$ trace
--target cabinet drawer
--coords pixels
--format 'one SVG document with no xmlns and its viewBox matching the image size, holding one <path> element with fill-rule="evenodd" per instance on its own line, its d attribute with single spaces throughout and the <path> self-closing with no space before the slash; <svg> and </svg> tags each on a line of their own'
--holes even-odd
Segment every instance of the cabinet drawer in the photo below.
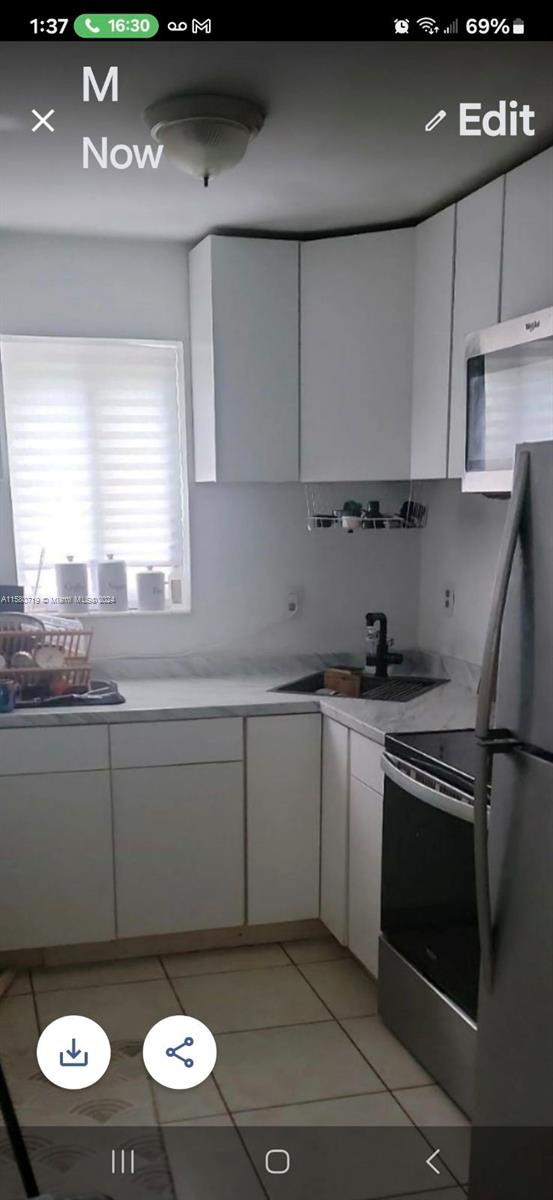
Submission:
<svg viewBox="0 0 553 1200">
<path fill-rule="evenodd" d="M 0 731 L 0 776 L 92 770 L 108 768 L 109 764 L 107 727 L 101 726 L 79 726 L 60 728 L 18 728 Z"/>
<path fill-rule="evenodd" d="M 370 739 L 351 731 L 350 736 L 350 771 L 353 776 L 379 793 L 383 793 L 383 773 L 381 762 L 383 747 Z"/>
<path fill-rule="evenodd" d="M 242 718 L 207 718 L 164 722 L 142 722 L 112 726 L 110 731 L 112 768 L 139 767 L 232 761 L 240 761 L 243 756 Z"/>
</svg>

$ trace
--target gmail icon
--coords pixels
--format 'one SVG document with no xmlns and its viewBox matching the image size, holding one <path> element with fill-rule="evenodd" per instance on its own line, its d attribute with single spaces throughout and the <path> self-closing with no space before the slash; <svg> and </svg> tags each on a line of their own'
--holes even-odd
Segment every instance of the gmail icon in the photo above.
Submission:
<svg viewBox="0 0 553 1200">
<path fill-rule="evenodd" d="M 198 19 L 192 19 L 192 34 L 201 33 L 210 34 L 212 30 L 212 23 L 210 18 L 202 21 Z"/>
</svg>

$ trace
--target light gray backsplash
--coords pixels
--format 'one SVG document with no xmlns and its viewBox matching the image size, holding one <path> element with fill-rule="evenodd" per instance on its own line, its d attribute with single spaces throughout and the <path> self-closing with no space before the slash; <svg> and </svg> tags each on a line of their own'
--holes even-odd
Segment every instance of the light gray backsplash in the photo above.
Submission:
<svg viewBox="0 0 553 1200">
<path fill-rule="evenodd" d="M 424 485 L 424 497 L 429 507 L 428 524 L 422 532 L 421 549 L 418 640 L 420 647 L 474 663 L 481 663 L 485 634 L 500 540 L 507 511 L 507 501 L 462 493 L 460 480 L 432 481 Z M 445 586 L 452 586 L 456 595 L 452 613 L 448 614 L 442 601 Z"/>
</svg>

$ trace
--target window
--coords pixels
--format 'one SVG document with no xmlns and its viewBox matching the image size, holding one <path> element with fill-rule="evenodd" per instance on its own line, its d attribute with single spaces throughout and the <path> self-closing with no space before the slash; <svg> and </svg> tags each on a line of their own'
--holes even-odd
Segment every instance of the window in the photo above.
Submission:
<svg viewBox="0 0 553 1200">
<path fill-rule="evenodd" d="M 9 468 L 18 577 L 27 597 L 34 594 L 40 569 L 39 597 L 56 596 L 55 565 L 70 557 L 92 565 L 109 555 L 126 561 L 130 607 L 136 607 L 136 572 L 152 566 L 182 581 L 182 604 L 189 608 L 188 501 L 182 387 L 181 346 L 177 343 L 130 340 L 19 337 L 2 339 L 1 352 Z M 89 572 L 89 591 L 96 594 L 94 569 Z"/>
</svg>

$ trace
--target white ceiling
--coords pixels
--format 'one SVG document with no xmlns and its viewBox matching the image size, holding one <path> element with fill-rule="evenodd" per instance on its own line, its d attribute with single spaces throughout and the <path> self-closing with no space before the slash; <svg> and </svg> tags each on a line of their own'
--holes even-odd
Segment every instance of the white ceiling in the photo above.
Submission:
<svg viewBox="0 0 553 1200">
<path fill-rule="evenodd" d="M 479 43 L 242 43 L 29 44 L 4 42 L 0 47 L 0 151 L 0 227 L 20 230 L 195 240 L 215 229 L 309 233 L 416 220 L 534 153 L 553 139 L 553 102 L 550 43 Z M 141 115 L 147 104 L 172 92 L 190 89 L 243 95 L 261 103 L 267 114 L 264 128 L 237 169 L 215 180 L 208 190 L 164 160 L 158 170 L 82 170 L 82 136 L 143 144 L 149 137 Z M 456 113 L 459 101 L 481 101 L 487 109 L 503 97 L 536 108 L 536 138 L 458 138 Z M 92 64 L 98 78 L 113 64 L 119 64 L 120 101 L 84 104 L 81 99 L 81 67 Z M 55 107 L 55 133 L 31 132 L 31 108 L 44 112 Z M 424 134 L 424 123 L 441 107 L 451 115 L 431 134 Z M 20 126 L 7 131 L 11 119 Z"/>
</svg>

